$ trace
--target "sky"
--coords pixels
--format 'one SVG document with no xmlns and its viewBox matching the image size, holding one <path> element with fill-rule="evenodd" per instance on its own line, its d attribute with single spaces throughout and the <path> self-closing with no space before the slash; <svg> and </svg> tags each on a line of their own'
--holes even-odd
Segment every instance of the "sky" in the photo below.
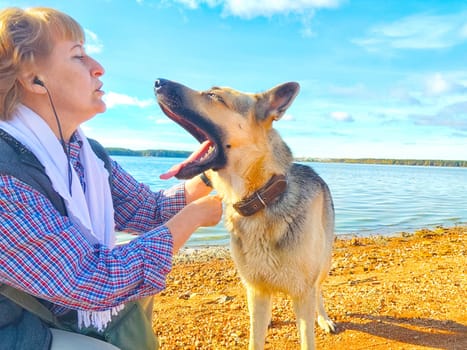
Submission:
<svg viewBox="0 0 467 350">
<path fill-rule="evenodd" d="M 198 144 L 189 134 L 163 114 L 155 100 L 153 86 L 157 78 L 174 80 L 197 90 L 205 90 L 213 86 L 228 86 L 244 92 L 261 92 L 285 82 L 295 81 L 300 84 L 300 92 L 283 118 L 274 124 L 296 157 L 331 158 L 375 158 L 467 160 L 467 1 L 437 0 L 193 0 L 28 0 L 0 1 L 0 7 L 12 6 L 27 7 L 40 6 L 53 7 L 68 13 L 85 28 L 87 52 L 104 66 L 103 87 L 108 110 L 82 125 L 88 137 L 97 138 L 105 147 L 122 147 L 136 150 L 147 149 L 194 150 Z"/>
</svg>

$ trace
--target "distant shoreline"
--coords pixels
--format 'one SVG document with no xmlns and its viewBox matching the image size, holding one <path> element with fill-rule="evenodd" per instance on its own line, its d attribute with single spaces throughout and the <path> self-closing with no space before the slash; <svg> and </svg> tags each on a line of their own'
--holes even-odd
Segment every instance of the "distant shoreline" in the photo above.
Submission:
<svg viewBox="0 0 467 350">
<path fill-rule="evenodd" d="M 458 167 L 467 167 L 467 160 L 460 160 L 412 159 L 395 159 L 373 158 L 322 158 L 298 157 L 294 160 L 302 162 L 338 163 L 363 164 L 399 165 L 418 166 Z M 187 158 L 192 153 L 188 151 L 164 150 L 134 150 L 123 148 L 118 148 L 110 147 L 105 149 L 113 156 L 128 156 L 151 157 Z"/>
</svg>

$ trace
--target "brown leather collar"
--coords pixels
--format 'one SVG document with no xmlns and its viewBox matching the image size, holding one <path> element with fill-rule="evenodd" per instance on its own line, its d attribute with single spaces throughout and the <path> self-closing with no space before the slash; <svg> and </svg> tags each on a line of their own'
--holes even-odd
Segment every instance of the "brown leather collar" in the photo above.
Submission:
<svg viewBox="0 0 467 350">
<path fill-rule="evenodd" d="M 240 215 L 245 216 L 250 216 L 254 214 L 263 209 L 269 205 L 275 202 L 278 198 L 286 189 L 287 185 L 287 181 L 285 175 L 273 175 L 267 183 L 262 187 L 258 190 L 254 192 L 251 196 L 247 197 L 236 203 L 233 206 Z"/>
</svg>

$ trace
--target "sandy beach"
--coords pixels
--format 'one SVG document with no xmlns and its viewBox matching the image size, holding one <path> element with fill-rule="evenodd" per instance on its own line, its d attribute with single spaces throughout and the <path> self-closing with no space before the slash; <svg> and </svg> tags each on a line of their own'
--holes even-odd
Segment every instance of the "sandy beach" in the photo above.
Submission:
<svg viewBox="0 0 467 350">
<path fill-rule="evenodd" d="M 423 229 L 411 234 L 403 233 L 395 234 L 390 237 L 377 236 L 361 238 L 336 238 L 333 253 L 333 266 L 329 277 L 324 285 L 324 295 L 329 316 L 336 322 L 338 329 L 337 334 L 326 334 L 316 327 L 317 349 L 467 349 L 467 225 L 447 228 Z M 212 247 L 211 248 L 183 250 L 175 257 L 173 271 L 168 275 L 167 289 L 155 297 L 154 330 L 159 336 L 162 349 L 248 349 L 249 323 L 245 292 L 229 254 L 228 248 Z M 273 302 L 273 320 L 267 336 L 266 349 L 275 350 L 300 349 L 291 302 L 285 295 L 277 295 Z"/>
</svg>

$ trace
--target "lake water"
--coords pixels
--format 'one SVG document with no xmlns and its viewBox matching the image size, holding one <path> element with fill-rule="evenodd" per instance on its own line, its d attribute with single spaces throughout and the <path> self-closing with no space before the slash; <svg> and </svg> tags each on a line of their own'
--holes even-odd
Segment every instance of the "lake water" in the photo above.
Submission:
<svg viewBox="0 0 467 350">
<path fill-rule="evenodd" d="M 333 197 L 336 214 L 336 234 L 364 235 L 387 234 L 402 232 L 411 232 L 422 227 L 434 227 L 438 225 L 451 226 L 458 224 L 467 224 L 467 168 L 378 165 L 331 163 L 302 163 L 309 165 L 327 182 Z M 177 158 L 139 157 L 113 156 L 121 165 L 138 180 L 147 184 L 154 190 L 166 188 L 179 182 L 175 179 L 165 181 L 159 179 L 159 175 L 181 160 Z M 188 242 L 187 246 L 208 245 L 228 245 L 229 235 L 222 223 L 212 228 L 202 228 L 195 232 Z"/>
</svg>

